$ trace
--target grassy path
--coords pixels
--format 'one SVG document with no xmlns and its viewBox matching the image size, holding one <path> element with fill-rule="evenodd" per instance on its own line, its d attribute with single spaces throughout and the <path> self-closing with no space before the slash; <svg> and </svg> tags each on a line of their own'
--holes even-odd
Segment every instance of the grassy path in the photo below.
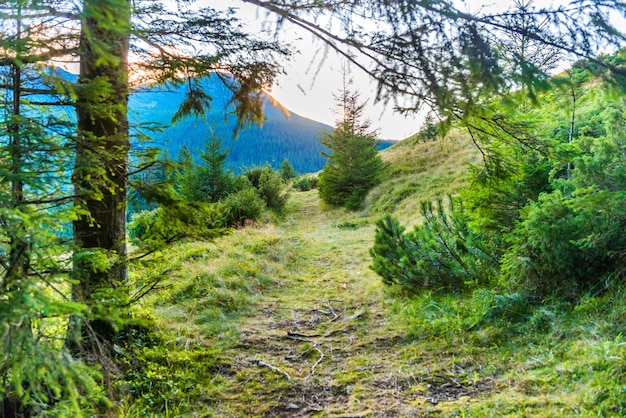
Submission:
<svg viewBox="0 0 626 418">
<path fill-rule="evenodd" d="M 214 243 L 190 243 L 178 250 L 181 269 L 168 288 L 149 303 L 155 314 L 173 337 L 165 344 L 178 349 L 168 355 L 167 365 L 158 367 L 161 384 L 181 394 L 179 400 L 167 395 L 165 401 L 178 404 L 177 409 L 166 412 L 166 416 L 253 417 L 406 417 L 439 414 L 446 403 L 477 391 L 461 383 L 457 377 L 466 352 L 452 352 L 436 341 L 405 338 L 406 326 L 392 310 L 398 299 L 386 297 L 381 280 L 369 267 L 374 227 L 370 219 L 342 211 L 322 211 L 316 191 L 292 194 L 285 218 L 275 225 L 238 230 Z M 173 385 L 168 379 L 167 373 L 177 374 L 178 380 Z M 155 382 L 151 382 L 148 395 L 154 397 Z"/>
<path fill-rule="evenodd" d="M 474 390 L 455 381 L 458 366 L 453 353 L 428 352 L 423 344 L 403 336 L 404 327 L 390 311 L 393 301 L 385 297 L 381 280 L 369 268 L 371 247 L 374 228 L 370 220 L 341 211 L 322 211 L 315 191 L 307 193 L 297 193 L 292 196 L 286 218 L 276 226 L 261 232 L 262 239 L 254 244 L 256 238 L 248 236 L 246 245 L 263 258 L 263 271 L 274 271 L 274 285 L 267 287 L 249 314 L 237 326 L 241 335 L 232 351 L 234 367 L 218 397 L 216 416 L 343 417 L 401 417 L 422 416 L 437 412 L 446 401 L 457 399 Z"/>
<path fill-rule="evenodd" d="M 349 216 L 335 213 L 328 214 L 321 211 L 316 193 L 300 193 L 292 197 L 290 215 L 276 231 L 297 258 L 289 270 L 294 273 L 274 292 L 263 299 L 259 312 L 245 324 L 242 356 L 252 358 L 264 379 L 279 378 L 289 382 L 279 388 L 266 387 L 269 391 L 259 393 L 260 401 L 273 405 L 265 414 L 283 416 L 406 416 L 407 400 L 401 390 L 401 383 L 395 369 L 394 346 L 399 336 L 388 321 L 381 294 L 380 281 L 368 267 L 373 227 L 355 228 Z"/>
<path fill-rule="evenodd" d="M 284 219 L 253 228 L 240 229 L 213 242 L 189 242 L 176 244 L 151 258 L 133 273 L 137 280 L 165 277 L 158 290 L 141 301 L 141 315 L 154 320 L 156 332 L 143 335 L 139 327 L 127 360 L 129 401 L 120 405 L 120 417 L 383 417 L 464 416 L 531 417 L 624 416 L 626 379 L 625 307 L 623 286 L 614 286 L 604 294 L 586 297 L 576 306 L 548 302 L 540 306 L 530 306 L 523 298 L 500 289 L 477 289 L 463 293 L 421 293 L 410 298 L 388 296 L 380 280 L 368 267 L 374 232 L 373 219 L 341 211 L 322 211 L 316 191 L 292 194 Z M 372 210 L 394 213 L 405 226 L 413 224 L 419 201 L 457 188 L 461 163 L 471 156 L 464 142 L 407 144 L 408 148 L 394 146 L 387 156 L 395 168 L 389 180 L 374 191 Z"/>
</svg>

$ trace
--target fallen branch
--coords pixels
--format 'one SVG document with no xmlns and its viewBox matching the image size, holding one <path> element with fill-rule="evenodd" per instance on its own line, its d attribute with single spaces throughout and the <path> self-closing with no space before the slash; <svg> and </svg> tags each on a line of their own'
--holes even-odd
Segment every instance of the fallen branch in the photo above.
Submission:
<svg viewBox="0 0 626 418">
<path fill-rule="evenodd" d="M 318 359 L 311 367 L 311 375 L 314 373 L 315 369 L 322 361 L 324 357 L 323 353 L 319 347 L 317 341 L 307 338 L 312 335 L 301 334 L 290 331 L 288 331 L 286 338 L 298 341 L 305 342 L 312 344 L 312 349 L 316 350 L 320 355 Z M 316 334 L 316 336 L 320 336 L 324 337 L 326 335 Z"/>
<path fill-rule="evenodd" d="M 287 335 L 286 338 L 298 341 L 311 343 L 315 344 L 315 341 L 312 340 L 307 338 L 301 337 L 297 335 Z"/>
<path fill-rule="evenodd" d="M 288 336 L 291 337 L 313 338 L 318 337 L 323 337 L 326 335 L 322 334 L 306 334 L 298 333 L 294 331 L 289 330 L 287 333 Z"/>
<path fill-rule="evenodd" d="M 358 311 L 349 317 L 343 319 L 342 322 L 347 322 L 356 319 L 361 316 L 365 314 L 367 312 L 364 310 L 360 310 L 362 311 Z"/>
<path fill-rule="evenodd" d="M 250 361 L 250 362 L 260 367 L 264 367 L 269 369 L 282 375 L 289 381 L 291 381 L 291 378 L 289 374 L 285 371 L 279 368 L 268 363 L 258 360 L 254 359 Z"/>
<path fill-rule="evenodd" d="M 330 311 L 334 317 L 332 321 L 331 319 L 331 322 L 337 320 L 339 316 L 336 313 L 331 304 L 331 301 L 329 300 L 326 301 L 328 308 L 329 306 Z"/>
<path fill-rule="evenodd" d="M 311 370 L 311 374 L 315 373 L 314 372 L 316 367 L 320 364 L 324 357 L 324 356 L 323 352 L 317 347 L 315 346 L 313 347 L 320 355 L 320 356 L 316 362 L 312 365 Z"/>
</svg>

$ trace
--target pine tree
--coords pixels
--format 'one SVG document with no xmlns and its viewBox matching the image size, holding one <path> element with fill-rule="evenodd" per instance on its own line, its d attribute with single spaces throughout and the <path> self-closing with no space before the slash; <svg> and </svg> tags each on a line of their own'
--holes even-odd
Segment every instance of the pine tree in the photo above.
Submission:
<svg viewBox="0 0 626 418">
<path fill-rule="evenodd" d="M 354 211 L 360 208 L 368 192 L 379 183 L 379 177 L 383 167 L 383 163 L 377 151 L 377 133 L 371 130 L 371 122 L 363 116 L 366 103 L 361 101 L 359 92 L 351 92 L 348 88 L 350 83 L 344 81 L 344 86 L 339 95 L 335 97 L 340 114 L 340 119 L 336 122 L 335 129 L 330 133 L 322 133 L 321 142 L 329 151 L 322 154 L 328 159 L 320 174 L 318 186 L 320 198 L 325 202 L 333 206 L 343 206 Z"/>
<path fill-rule="evenodd" d="M 285 158 L 281 164 L 280 171 L 281 178 L 286 182 L 294 178 L 298 175 L 295 169 L 292 164 L 291 164 L 287 158 Z"/>
<path fill-rule="evenodd" d="M 229 153 L 228 149 L 223 149 L 221 138 L 212 134 L 206 141 L 204 151 L 200 154 L 201 162 L 197 169 L 197 178 L 199 190 L 202 200 L 210 202 L 216 202 L 227 196 L 233 191 L 235 178 L 233 173 L 226 169 L 226 162 Z"/>
</svg>

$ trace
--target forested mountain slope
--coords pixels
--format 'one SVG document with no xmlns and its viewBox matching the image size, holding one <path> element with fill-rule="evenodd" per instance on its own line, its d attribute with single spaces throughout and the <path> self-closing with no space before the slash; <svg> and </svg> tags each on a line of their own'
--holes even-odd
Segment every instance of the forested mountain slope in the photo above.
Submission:
<svg viewBox="0 0 626 418">
<path fill-rule="evenodd" d="M 201 151 L 207 139 L 212 135 L 221 137 L 224 148 L 229 149 L 228 166 L 237 170 L 243 168 L 268 163 L 275 168 L 279 168 L 284 159 L 288 159 L 298 173 L 317 172 L 323 167 L 325 160 L 321 153 L 323 149 L 319 139 L 320 132 L 333 130 L 330 126 L 301 116 L 283 108 L 268 95 L 264 96 L 266 121 L 260 126 L 255 125 L 245 126 L 234 138 L 234 133 L 237 123 L 236 117 L 229 113 L 228 103 L 233 93 L 221 83 L 216 76 L 203 80 L 203 87 L 212 99 L 212 107 L 203 118 L 189 117 L 177 124 L 170 126 L 172 119 L 184 97 L 186 86 L 171 88 L 158 87 L 136 91 L 130 98 L 131 117 L 137 125 L 157 123 L 170 127 L 162 132 L 148 133 L 157 140 L 151 145 L 167 148 L 171 156 L 176 157 L 181 146 L 187 145 L 195 156 Z M 395 141 L 381 141 L 381 149 L 386 148 Z"/>
</svg>

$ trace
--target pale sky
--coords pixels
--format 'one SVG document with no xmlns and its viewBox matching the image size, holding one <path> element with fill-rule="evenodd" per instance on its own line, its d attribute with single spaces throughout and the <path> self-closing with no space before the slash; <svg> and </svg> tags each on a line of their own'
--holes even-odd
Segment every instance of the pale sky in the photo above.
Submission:
<svg viewBox="0 0 626 418">
<path fill-rule="evenodd" d="M 284 63 L 285 75 L 278 76 L 277 83 L 269 93 L 288 109 L 302 116 L 333 126 L 335 121 L 333 93 L 338 93 L 342 84 L 342 68 L 346 60 L 331 50 L 325 51 L 325 45 L 303 30 L 298 30 L 286 22 L 280 33 L 280 39 L 291 43 L 297 52 L 289 62 Z M 381 139 L 390 139 L 399 140 L 404 139 L 418 131 L 424 118 L 418 115 L 407 118 L 394 112 L 391 103 L 387 106 L 382 103 L 374 104 L 376 84 L 358 68 L 349 67 L 350 77 L 354 79 L 352 89 L 360 91 L 362 99 L 368 101 L 368 115 L 374 128 L 379 130 Z M 222 0 L 225 8 L 228 5 L 239 8 L 240 12 L 237 16 L 252 26 L 265 19 L 266 14 L 264 10 L 258 11 L 255 6 L 235 0 Z"/>
<path fill-rule="evenodd" d="M 335 120 L 333 93 L 338 93 L 342 83 L 342 67 L 346 59 L 339 57 L 332 49 L 325 52 L 323 43 L 313 38 L 309 33 L 286 22 L 282 28 L 279 35 L 281 40 L 290 42 L 298 52 L 292 57 L 291 61 L 284 63 L 285 74 L 278 77 L 277 83 L 272 89 L 270 93 L 288 109 L 302 116 L 333 125 Z M 361 97 L 368 100 L 369 116 L 375 128 L 379 129 L 381 139 L 404 139 L 418 131 L 425 115 L 416 115 L 405 117 L 394 112 L 392 104 L 374 103 L 376 84 L 358 68 L 350 68 L 351 76 L 354 80 L 353 88 L 361 92 Z M 235 7 L 239 9 L 237 16 L 243 20 L 245 27 L 262 29 L 262 22 L 266 21 L 266 10 L 260 11 L 254 6 L 239 0 L 220 0 L 220 7 Z M 514 0 L 455 0 L 457 6 L 460 10 L 475 13 L 482 9 L 491 12 L 500 12 L 506 10 Z M 569 0 L 536 0 L 535 5 L 548 6 L 569 3 Z"/>
<path fill-rule="evenodd" d="M 330 49 L 325 56 L 324 44 L 308 33 L 286 22 L 280 33 L 280 39 L 291 43 L 298 52 L 291 61 L 284 64 L 285 75 L 279 76 L 277 82 L 270 93 L 288 109 L 300 115 L 331 125 L 335 122 L 333 93 L 337 93 L 342 85 L 342 66 L 346 60 Z M 418 114 L 406 117 L 394 112 L 392 104 L 374 103 L 376 83 L 356 67 L 349 67 L 354 83 L 352 88 L 361 92 L 361 97 L 368 100 L 368 116 L 372 121 L 373 127 L 379 129 L 381 139 L 401 140 L 417 132 L 421 127 L 425 114 Z M 232 6 L 239 8 L 238 16 L 252 28 L 265 20 L 266 14 L 264 10 L 259 11 L 255 6 L 236 0 L 220 0 L 224 7 Z M 477 12 L 480 7 L 484 7 L 491 11 L 504 11 L 513 0 L 457 0 L 457 5 L 461 10 Z"/>
</svg>

